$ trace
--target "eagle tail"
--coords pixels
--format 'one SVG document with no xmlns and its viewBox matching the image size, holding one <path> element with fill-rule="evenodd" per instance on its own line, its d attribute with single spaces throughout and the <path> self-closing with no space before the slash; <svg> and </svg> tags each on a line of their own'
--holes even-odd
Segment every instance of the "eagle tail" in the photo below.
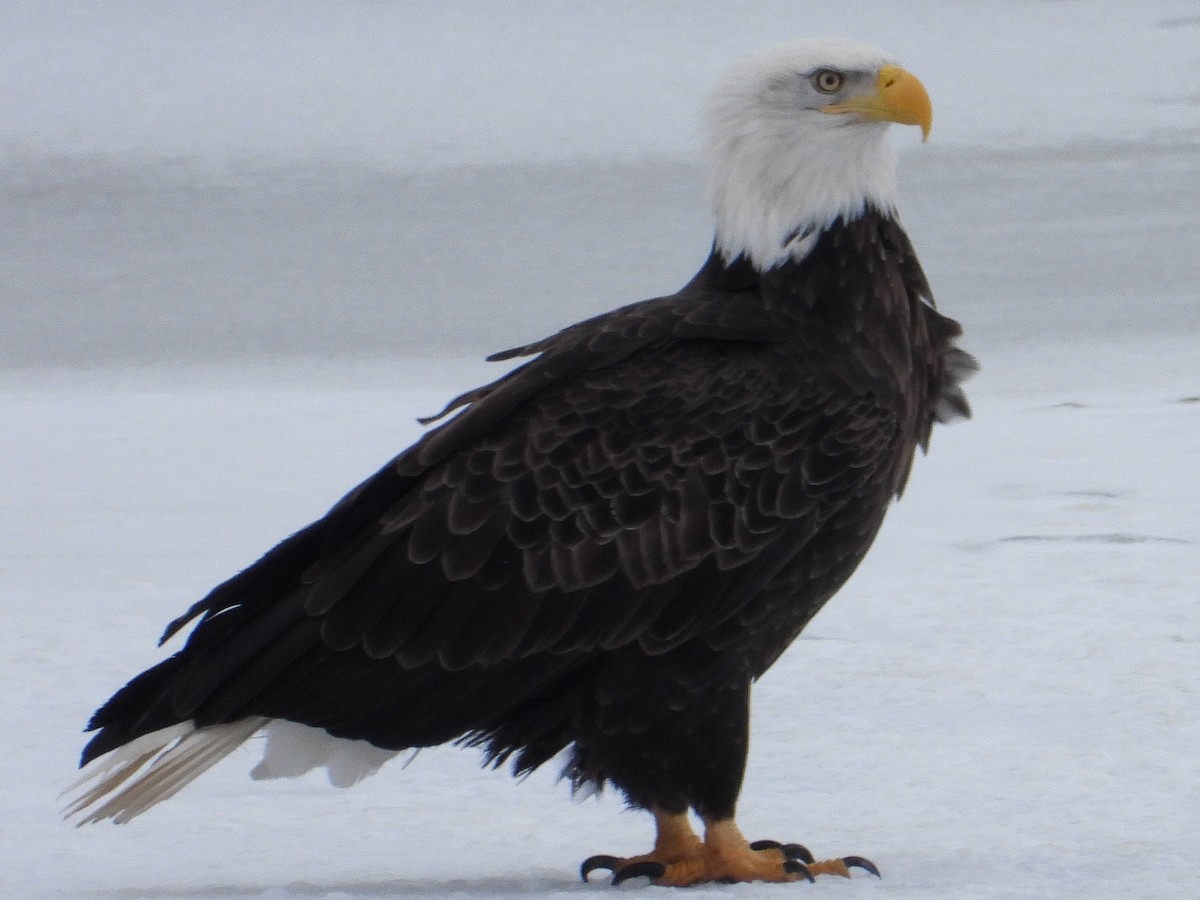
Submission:
<svg viewBox="0 0 1200 900">
<path fill-rule="evenodd" d="M 110 819 L 119 824 L 127 822 L 156 804 L 170 797 L 237 748 L 268 722 L 265 717 L 251 717 L 234 722 L 197 728 L 190 720 L 142 736 L 114 750 L 87 766 L 82 777 L 67 788 L 62 794 L 79 792 L 63 811 L 64 818 L 81 817 L 77 826 Z"/>
</svg>

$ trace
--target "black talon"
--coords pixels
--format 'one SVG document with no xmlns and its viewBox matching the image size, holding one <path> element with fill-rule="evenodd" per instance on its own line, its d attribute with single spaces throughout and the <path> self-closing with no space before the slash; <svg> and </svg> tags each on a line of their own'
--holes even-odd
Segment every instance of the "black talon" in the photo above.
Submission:
<svg viewBox="0 0 1200 900">
<path fill-rule="evenodd" d="M 619 859 L 610 855 L 594 855 L 585 860 L 581 865 L 580 870 L 581 879 L 585 882 L 588 882 L 590 873 L 597 869 L 607 869 L 614 872 L 620 861 Z"/>
<path fill-rule="evenodd" d="M 802 844 L 794 843 L 782 844 L 776 840 L 764 839 L 750 843 L 750 849 L 757 851 L 772 849 L 778 850 L 788 859 L 797 859 L 806 864 L 814 863 L 815 859 L 811 852 Z"/>
<path fill-rule="evenodd" d="M 784 863 L 783 868 L 786 873 L 803 875 L 809 883 L 815 881 L 813 876 L 805 864 L 796 859 L 787 859 Z"/>
<path fill-rule="evenodd" d="M 783 845 L 778 841 L 767 839 L 754 841 L 750 845 L 750 850 L 759 851 L 770 849 L 777 849 L 783 851 Z"/>
<path fill-rule="evenodd" d="M 878 869 L 871 861 L 859 856 L 849 856 L 842 858 L 842 863 L 848 867 L 859 867 L 879 878 L 882 878 Z"/>
<path fill-rule="evenodd" d="M 751 849 L 757 851 L 772 849 L 779 850 L 788 860 L 799 860 L 807 865 L 815 861 L 813 854 L 802 844 L 794 843 L 782 844 L 776 840 L 764 839 L 749 844 Z"/>
<path fill-rule="evenodd" d="M 787 859 L 798 860 L 806 864 L 812 864 L 815 860 L 813 855 L 804 845 L 796 843 L 789 843 L 784 845 L 780 848 Z"/>
<path fill-rule="evenodd" d="M 616 886 L 631 878 L 646 877 L 652 880 L 662 877 L 666 868 L 663 863 L 652 861 L 643 861 L 633 863 L 615 872 L 612 879 L 612 885 Z"/>
</svg>

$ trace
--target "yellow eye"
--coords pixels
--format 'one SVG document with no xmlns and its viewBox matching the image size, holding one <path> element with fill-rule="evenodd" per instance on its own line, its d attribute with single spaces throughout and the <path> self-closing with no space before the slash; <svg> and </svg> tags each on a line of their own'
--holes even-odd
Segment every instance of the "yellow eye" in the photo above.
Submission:
<svg viewBox="0 0 1200 900">
<path fill-rule="evenodd" d="M 837 71 L 828 69 L 822 69 L 814 73 L 811 78 L 812 83 L 817 90 L 826 94 L 833 94 L 840 90 L 845 84 L 845 76 L 841 73 Z"/>
</svg>

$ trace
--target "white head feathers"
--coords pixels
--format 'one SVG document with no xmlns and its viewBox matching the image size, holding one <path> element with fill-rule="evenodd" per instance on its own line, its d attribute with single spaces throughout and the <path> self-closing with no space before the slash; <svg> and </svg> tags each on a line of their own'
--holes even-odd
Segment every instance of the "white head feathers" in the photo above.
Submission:
<svg viewBox="0 0 1200 900">
<path fill-rule="evenodd" d="M 854 218 L 869 203 L 885 211 L 894 211 L 896 158 L 885 136 L 889 122 L 823 112 L 821 108 L 840 98 L 816 83 L 819 72 L 831 72 L 845 77 L 839 95 L 874 87 L 881 68 L 893 62 L 886 54 L 868 45 L 842 40 L 796 41 L 762 50 L 741 59 L 716 86 L 706 107 L 706 152 L 709 169 L 709 194 L 716 216 L 717 249 L 729 260 L 744 254 L 761 270 L 769 269 L 791 256 L 802 257 L 812 245 L 812 236 L 841 217 Z"/>
</svg>

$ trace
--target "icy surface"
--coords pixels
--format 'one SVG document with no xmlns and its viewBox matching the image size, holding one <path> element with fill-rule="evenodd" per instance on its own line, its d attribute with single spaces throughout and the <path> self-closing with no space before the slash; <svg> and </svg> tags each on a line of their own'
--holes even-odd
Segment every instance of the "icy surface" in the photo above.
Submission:
<svg viewBox="0 0 1200 900">
<path fill-rule="evenodd" d="M 55 795 L 71 781 L 87 715 L 117 687 L 162 656 L 153 643 L 163 625 L 202 593 L 316 515 L 419 433 L 414 418 L 496 371 L 478 357 L 618 304 L 678 288 L 706 252 L 709 224 L 689 150 L 699 96 L 732 54 L 796 34 L 841 33 L 887 45 L 929 85 L 939 118 L 929 148 L 902 136 L 902 213 L 944 310 L 962 321 L 985 369 L 969 386 L 976 419 L 939 431 L 861 571 L 759 685 L 741 820 L 748 834 L 872 857 L 885 879 L 705 888 L 687 896 L 956 898 L 1194 898 L 1200 894 L 1200 355 L 1200 154 L 1195 150 L 1200 23 L 1193 3 L 911 3 L 831 3 L 820 13 L 785 3 L 558 6 L 457 4 L 9 4 L 0 38 L 0 413 L 0 588 L 5 626 L 0 633 L 0 896 L 105 898 L 610 896 L 611 888 L 578 884 L 573 868 L 590 853 L 644 850 L 650 824 L 611 796 L 574 803 L 551 765 L 521 783 L 478 769 L 477 754 L 438 747 L 341 792 L 316 775 L 293 781 L 251 782 L 260 747 L 247 748 L 130 826 L 71 829 L 58 819 Z"/>
<path fill-rule="evenodd" d="M 954 0 L 872 0 L 819 4 L 777 0 L 648 3 L 632 0 L 564 4 L 554 1 L 432 3 L 207 0 L 186 5 L 164 0 L 95 4 L 42 0 L 7 0 L 0 38 L 0 146 L 97 153 L 319 157 L 344 155 L 402 166 L 557 159 L 577 154 L 691 154 L 700 102 L 720 70 L 744 52 L 790 38 L 835 35 L 867 41 L 890 51 L 925 81 L 935 101 L 937 139 L 942 145 L 1017 142 L 1028 146 L 1097 137 L 1184 143 L 1197 137 L 1200 119 L 1195 72 L 1200 24 L 1194 0 L 958 2 Z"/>
</svg>

